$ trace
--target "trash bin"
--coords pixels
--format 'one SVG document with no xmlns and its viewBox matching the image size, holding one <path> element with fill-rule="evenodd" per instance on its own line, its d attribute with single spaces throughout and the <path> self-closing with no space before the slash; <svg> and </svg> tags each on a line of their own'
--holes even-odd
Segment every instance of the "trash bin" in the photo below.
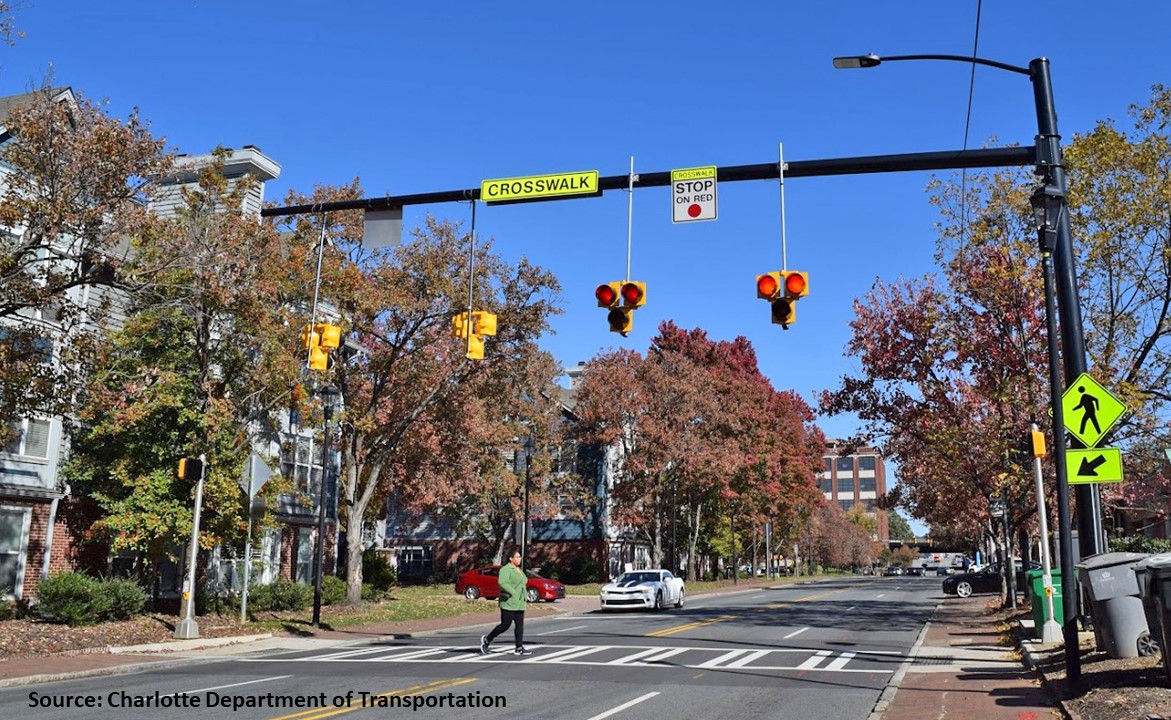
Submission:
<svg viewBox="0 0 1171 720">
<path fill-rule="evenodd" d="M 1047 604 L 1043 581 L 1043 573 L 1041 569 L 1026 571 L 1027 585 L 1030 592 L 1035 633 L 1038 639 L 1043 638 L 1043 628 L 1047 614 Z M 1059 625 L 1063 624 L 1062 586 L 1060 569 L 1054 568 L 1051 572 L 1053 588 L 1053 608 L 1054 618 Z"/>
<path fill-rule="evenodd" d="M 1149 632 L 1149 636 L 1145 640 L 1140 637 L 1140 655 L 1149 656 L 1160 652 L 1162 645 L 1160 634 L 1158 600 L 1155 596 L 1148 571 L 1149 565 L 1171 564 L 1171 553 L 1166 553 L 1159 555 L 1153 555 L 1135 565 L 1134 569 L 1143 604 Z"/>
<path fill-rule="evenodd" d="M 1143 588 L 1143 600 L 1149 612 L 1148 618 L 1153 615 L 1154 622 L 1150 626 L 1150 632 L 1157 637 L 1162 648 L 1171 648 L 1171 552 L 1152 556 L 1142 563 Z M 1164 651 L 1162 655 L 1165 674 L 1168 683 L 1171 684 L 1171 652 Z"/>
<path fill-rule="evenodd" d="M 1148 632 L 1146 618 L 1134 568 L 1135 564 L 1150 556 L 1139 553 L 1116 552 L 1098 554 L 1087 558 L 1077 565 L 1080 581 L 1089 598 L 1096 629 L 1096 638 L 1104 651 L 1112 658 L 1139 657 L 1140 639 Z"/>
</svg>

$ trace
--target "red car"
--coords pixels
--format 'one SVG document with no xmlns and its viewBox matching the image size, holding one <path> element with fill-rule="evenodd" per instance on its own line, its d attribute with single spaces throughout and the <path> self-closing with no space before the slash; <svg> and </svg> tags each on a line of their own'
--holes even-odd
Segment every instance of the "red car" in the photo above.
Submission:
<svg viewBox="0 0 1171 720">
<path fill-rule="evenodd" d="M 481 597 L 488 599 L 495 599 L 499 596 L 498 573 L 501 565 L 493 565 L 466 571 L 458 576 L 455 586 L 455 592 L 471 600 Z M 565 586 L 557 581 L 526 573 L 528 577 L 526 592 L 528 602 L 537 602 L 541 600 L 552 602 L 566 595 Z"/>
</svg>

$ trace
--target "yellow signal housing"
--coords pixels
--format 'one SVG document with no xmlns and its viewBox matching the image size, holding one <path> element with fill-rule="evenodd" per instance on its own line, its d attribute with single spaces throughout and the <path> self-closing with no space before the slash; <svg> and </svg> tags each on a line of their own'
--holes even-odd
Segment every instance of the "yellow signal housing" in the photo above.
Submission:
<svg viewBox="0 0 1171 720">
<path fill-rule="evenodd" d="M 799 271 L 782 271 L 783 281 L 783 285 L 782 289 L 786 298 L 795 299 L 808 295 L 808 273 Z"/>
<path fill-rule="evenodd" d="M 178 478 L 186 480 L 199 480 L 203 472 L 203 466 L 202 461 L 198 458 L 180 458 L 178 465 Z"/>
<path fill-rule="evenodd" d="M 629 281 L 622 284 L 621 290 L 621 294 L 624 307 L 631 308 L 636 308 L 644 306 L 646 302 L 646 283 L 635 281 Z"/>
<path fill-rule="evenodd" d="M 473 334 L 482 336 L 487 335 L 495 336 L 497 332 L 497 315 L 486 311 L 476 311 L 472 313 L 473 329 Z"/>
<path fill-rule="evenodd" d="M 315 346 L 309 349 L 308 365 L 309 369 L 313 370 L 324 371 L 328 369 L 329 362 L 329 354 L 326 350 L 319 346 Z"/>
<path fill-rule="evenodd" d="M 1046 446 L 1044 433 L 1034 430 L 1031 433 L 1031 444 L 1034 457 L 1043 458 L 1046 454 Z"/>
<path fill-rule="evenodd" d="M 780 272 L 769 272 L 757 276 L 756 281 L 758 299 L 774 300 L 780 295 L 782 287 Z"/>
<path fill-rule="evenodd" d="M 484 359 L 484 351 L 485 343 L 482 335 L 472 334 L 468 340 L 469 342 L 466 357 L 473 360 L 480 360 Z"/>
<path fill-rule="evenodd" d="M 600 285 L 596 288 L 595 295 L 597 302 L 597 306 L 603 308 L 613 308 L 618 306 L 621 301 L 620 291 L 622 284 L 621 282 L 611 282 Z"/>
<path fill-rule="evenodd" d="M 773 302 L 771 307 L 772 323 L 781 325 L 783 329 L 787 330 L 789 325 L 796 321 L 795 301 L 785 298 L 779 298 Z"/>
<path fill-rule="evenodd" d="M 626 337 L 633 327 L 633 308 L 629 307 L 615 307 L 609 312 L 607 317 L 610 331 L 618 333 Z"/>
<path fill-rule="evenodd" d="M 332 349 L 338 348 L 340 345 L 341 327 L 335 325 L 322 323 L 316 325 L 314 329 L 320 339 L 319 343 L 321 347 Z"/>
<path fill-rule="evenodd" d="M 468 331 L 467 316 L 467 312 L 462 312 L 452 317 L 452 337 L 461 338 L 467 337 Z"/>
<path fill-rule="evenodd" d="M 302 347 L 306 349 L 314 347 L 320 344 L 320 336 L 311 325 L 306 325 L 301 334 Z"/>
</svg>

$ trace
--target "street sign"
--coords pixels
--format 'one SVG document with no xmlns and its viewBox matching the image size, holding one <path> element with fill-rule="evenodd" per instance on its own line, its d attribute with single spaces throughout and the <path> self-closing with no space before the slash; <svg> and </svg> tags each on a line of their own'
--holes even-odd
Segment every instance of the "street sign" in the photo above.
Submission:
<svg viewBox="0 0 1171 720">
<path fill-rule="evenodd" d="M 239 483 L 242 489 L 252 498 L 256 496 L 271 477 L 273 473 L 263 458 L 253 451 L 245 462 Z"/>
<path fill-rule="evenodd" d="M 1066 450 L 1066 457 L 1069 484 L 1079 484 L 1117 482 L 1123 481 L 1123 470 L 1120 450 L 1116 448 Z"/>
<path fill-rule="evenodd" d="M 672 223 L 712 220 L 717 219 L 717 168 L 713 166 L 671 170 L 672 204 Z"/>
<path fill-rule="evenodd" d="M 541 200 L 570 196 L 600 195 L 598 171 L 582 171 L 569 173 L 486 180 L 482 180 L 480 199 L 487 203 L 515 202 Z"/>
<path fill-rule="evenodd" d="M 1068 388 L 1062 398 L 1063 417 L 1065 428 L 1070 434 L 1088 447 L 1095 447 L 1125 413 L 1126 409 L 1122 402 L 1104 388 L 1087 373 L 1082 373 Z"/>
</svg>

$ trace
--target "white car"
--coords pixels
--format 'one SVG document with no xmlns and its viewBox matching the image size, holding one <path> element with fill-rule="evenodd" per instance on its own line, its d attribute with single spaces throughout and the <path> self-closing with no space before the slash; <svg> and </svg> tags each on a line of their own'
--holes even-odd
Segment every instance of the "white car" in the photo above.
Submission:
<svg viewBox="0 0 1171 720">
<path fill-rule="evenodd" d="M 675 576 L 667 570 L 659 569 L 649 569 L 624 573 L 612 582 L 602 587 L 600 593 L 601 609 L 648 608 L 658 610 L 670 605 L 681 609 L 684 604 L 685 592 L 683 579 Z"/>
</svg>

